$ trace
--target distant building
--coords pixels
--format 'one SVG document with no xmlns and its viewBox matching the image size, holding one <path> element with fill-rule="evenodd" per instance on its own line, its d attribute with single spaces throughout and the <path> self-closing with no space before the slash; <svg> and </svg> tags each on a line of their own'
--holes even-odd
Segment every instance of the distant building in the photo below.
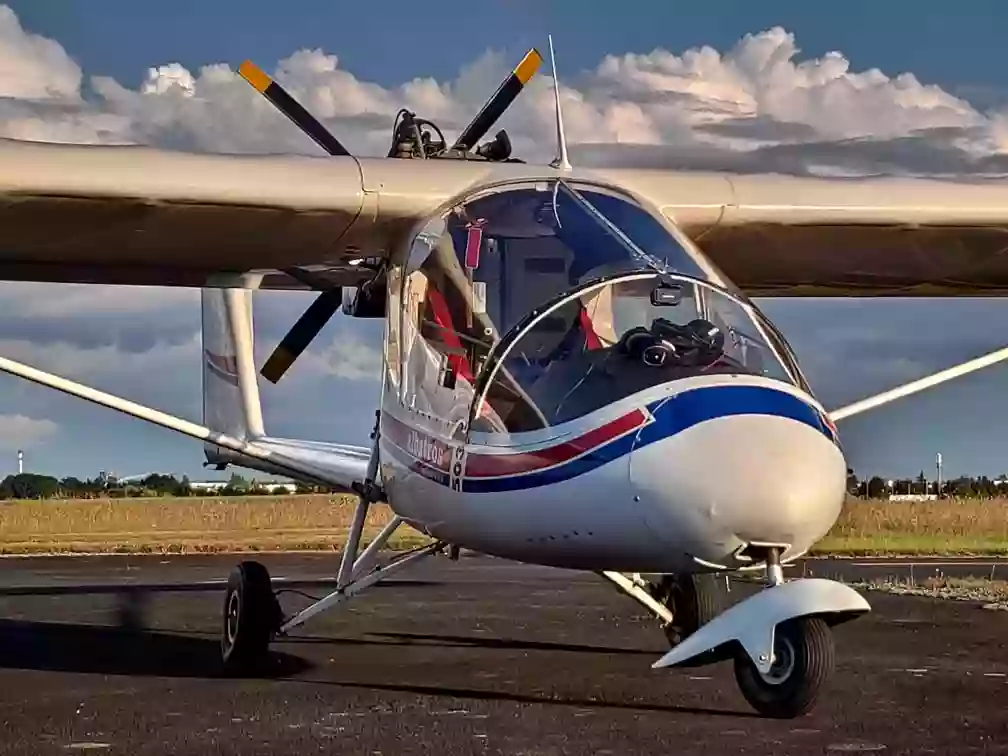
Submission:
<svg viewBox="0 0 1008 756">
<path fill-rule="evenodd" d="M 295 493 L 297 489 L 297 484 L 292 482 L 264 481 L 251 481 L 252 485 L 257 488 L 266 490 L 271 493 L 284 492 L 291 494 Z M 191 489 L 195 492 L 214 492 L 222 490 L 228 485 L 229 481 L 190 481 Z"/>
</svg>

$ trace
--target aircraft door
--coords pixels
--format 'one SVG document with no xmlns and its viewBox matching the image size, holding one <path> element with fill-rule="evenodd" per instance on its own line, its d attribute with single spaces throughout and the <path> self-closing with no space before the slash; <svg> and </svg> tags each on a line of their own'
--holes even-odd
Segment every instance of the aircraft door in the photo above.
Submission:
<svg viewBox="0 0 1008 756">
<path fill-rule="evenodd" d="M 485 289 L 474 292 L 471 279 L 460 266 L 451 235 L 445 232 L 444 222 L 433 222 L 437 227 L 417 236 L 410 256 L 421 262 L 403 280 L 400 314 L 400 371 L 399 400 L 416 421 L 445 438 L 461 438 L 466 427 L 476 379 L 494 334 L 486 319 L 486 300 L 492 294 Z"/>
</svg>

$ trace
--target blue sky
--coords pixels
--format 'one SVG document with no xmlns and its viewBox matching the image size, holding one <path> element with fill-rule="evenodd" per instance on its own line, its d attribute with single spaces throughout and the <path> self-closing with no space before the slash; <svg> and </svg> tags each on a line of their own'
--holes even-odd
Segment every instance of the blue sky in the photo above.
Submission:
<svg viewBox="0 0 1008 756">
<path fill-rule="evenodd" d="M 795 150 L 794 127 L 798 123 L 818 144 L 867 134 L 885 142 L 913 134 L 918 149 L 895 152 L 894 164 L 910 170 L 940 147 L 936 129 L 985 129 L 987 150 L 1006 151 L 1001 108 L 1008 102 L 1002 40 L 1008 7 L 994 1 L 961 3 L 921 12 L 919 2 L 850 2 L 826 7 L 805 2 L 605 3 L 485 0 L 477 15 L 453 2 L 437 4 L 437 13 L 419 14 L 413 2 L 356 3 L 175 0 L 172 4 L 14 0 L 0 43 L 0 136 L 63 141 L 125 140 L 205 150 L 306 150 L 301 136 L 233 80 L 233 72 L 201 72 L 202 66 L 252 58 L 269 71 L 285 60 L 293 83 L 325 122 L 356 151 L 383 149 L 395 110 L 375 129 L 347 115 L 351 109 L 384 113 L 396 97 L 430 97 L 407 83 L 416 76 L 449 83 L 446 112 L 471 114 L 525 50 L 554 34 L 561 79 L 600 115 L 600 139 L 614 144 L 639 141 L 670 152 L 691 148 L 711 112 L 749 118 Z M 199 301 L 197 292 L 101 291 L 8 284 L 1 295 L 14 304 L 0 314 L 0 350 L 196 419 L 201 411 L 198 351 Z M 832 407 L 1003 345 L 1006 302 L 790 302 L 763 303 L 793 344 L 823 401 Z M 949 475 L 1008 472 L 1001 416 L 1008 412 L 1008 372 L 995 368 L 844 424 L 840 430 L 849 459 L 859 472 L 906 476 L 932 468 L 935 451 L 942 451 Z M 25 445 L 30 469 L 58 474 L 92 475 L 104 468 L 126 474 L 158 469 L 204 477 L 200 444 L 10 378 L 0 376 L 0 412 L 9 420 L 0 452 L 0 472 L 14 468 L 16 445 Z M 268 429 L 278 434 L 365 443 L 377 390 L 374 373 L 378 332 L 334 319 L 280 387 L 262 386 Z M 300 295 L 267 294 L 257 297 L 257 344 L 260 362 L 310 300 Z M 516 105 L 507 128 L 530 145 L 547 133 L 531 92 Z M 590 128 L 577 110 L 566 115 L 574 149 Z M 607 56 L 648 55 L 653 56 L 602 66 Z M 719 54 L 687 59 L 687 51 L 706 45 Z M 291 55 L 316 48 L 339 58 L 338 66 L 320 54 Z M 619 103 L 620 92 L 632 87 L 635 98 Z M 574 153 L 590 160 L 591 147 Z M 730 157 L 734 146 L 715 145 Z"/>
<path fill-rule="evenodd" d="M 746 34 L 781 25 L 797 35 L 805 55 L 817 57 L 831 50 L 840 50 L 858 68 L 877 67 L 889 73 L 912 71 L 920 78 L 954 91 L 960 87 L 1003 87 L 1008 80 L 1002 52 L 1008 7 L 997 0 L 975 0 L 923 12 L 920 3 L 907 0 L 850 0 L 833 4 L 814 4 L 798 0 L 718 0 L 700 3 L 674 3 L 655 0 L 587 4 L 581 0 L 489 0 L 465 4 L 449 2 L 436 5 L 439 12 L 423 13 L 407 2 L 340 3 L 329 0 L 300 0 L 282 5 L 268 0 L 177 0 L 165 4 L 115 0 L 92 3 L 61 0 L 13 0 L 8 3 L 31 31 L 59 40 L 92 73 L 111 75 L 131 85 L 152 62 L 178 61 L 191 70 L 213 60 L 237 64 L 247 57 L 275 62 L 295 49 L 320 47 L 337 54 L 354 73 L 388 86 L 412 75 L 430 75 L 443 80 L 491 46 L 514 57 L 552 33 L 562 53 L 560 74 L 594 66 L 605 53 L 647 52 L 657 47 L 677 51 L 706 44 L 722 51 Z M 463 22 L 450 20 L 463 9 L 475 19 L 462 31 Z M 419 39 L 428 42 L 421 51 L 415 47 Z"/>
</svg>

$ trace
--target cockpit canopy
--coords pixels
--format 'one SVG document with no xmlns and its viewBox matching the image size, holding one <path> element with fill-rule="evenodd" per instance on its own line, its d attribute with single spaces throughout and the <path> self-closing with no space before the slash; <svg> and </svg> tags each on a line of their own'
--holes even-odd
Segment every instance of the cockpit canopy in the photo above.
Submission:
<svg viewBox="0 0 1008 756">
<path fill-rule="evenodd" d="M 537 307 L 604 275 L 651 269 L 685 274 L 723 286 L 727 283 L 707 260 L 691 253 L 664 223 L 629 198 L 607 188 L 555 179 L 506 185 L 482 192 L 453 207 L 445 216 L 434 221 L 420 235 L 434 247 L 415 245 L 406 272 L 427 266 L 432 251 L 444 267 L 453 267 L 455 275 L 472 279 L 476 302 L 500 335 Z"/>
<path fill-rule="evenodd" d="M 680 377 L 721 372 L 760 374 L 806 388 L 792 353 L 771 323 L 675 229 L 623 193 L 597 185 L 552 178 L 547 180 L 503 185 L 477 193 L 428 223 L 415 239 L 392 300 L 400 297 L 401 361 L 402 390 L 414 394 L 423 373 L 426 386 L 434 369 L 439 387 L 467 393 L 472 432 L 526 432 L 566 422 L 640 390 Z"/>
</svg>

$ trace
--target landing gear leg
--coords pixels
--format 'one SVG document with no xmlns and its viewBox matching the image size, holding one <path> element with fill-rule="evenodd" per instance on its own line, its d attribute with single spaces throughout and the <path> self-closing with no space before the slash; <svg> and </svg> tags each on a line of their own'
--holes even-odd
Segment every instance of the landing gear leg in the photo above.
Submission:
<svg viewBox="0 0 1008 756">
<path fill-rule="evenodd" d="M 378 566 L 378 554 L 404 520 L 396 515 L 364 549 L 360 551 L 360 540 L 369 506 L 384 496 L 376 482 L 378 462 L 378 424 L 376 419 L 371 458 L 365 480 L 352 486 L 360 497 L 343 552 L 334 590 L 291 617 L 285 617 L 273 591 L 269 574 L 264 566 L 256 562 L 242 562 L 231 572 L 224 608 L 224 618 L 221 645 L 225 668 L 236 672 L 257 670 L 267 661 L 269 644 L 275 637 L 285 635 L 311 618 L 349 599 L 391 575 L 422 559 L 445 551 L 448 545 L 438 540 L 399 555 L 382 566 Z"/>
<path fill-rule="evenodd" d="M 772 666 L 767 673 L 760 672 L 745 651 L 740 649 L 735 653 L 734 670 L 737 684 L 748 703 L 761 715 L 778 718 L 791 718 L 803 715 L 812 709 L 818 698 L 821 687 L 833 669 L 835 651 L 832 633 L 826 622 L 818 617 L 803 616 L 783 622 L 774 629 Z M 777 549 L 771 549 L 767 558 L 767 583 L 778 586 L 783 580 Z"/>
<path fill-rule="evenodd" d="M 653 589 L 653 596 L 672 611 L 673 621 L 664 623 L 662 628 L 671 647 L 676 646 L 723 611 L 725 603 L 725 590 L 723 579 L 712 573 L 697 574 L 667 575 Z"/>
<path fill-rule="evenodd" d="M 723 611 L 725 590 L 720 579 L 714 574 L 686 574 L 665 576 L 658 584 L 650 583 L 638 574 L 604 572 L 600 574 L 614 584 L 622 592 L 635 599 L 657 617 L 671 645 L 676 645 Z"/>
<path fill-rule="evenodd" d="M 256 561 L 243 561 L 234 568 L 229 576 L 223 611 L 221 642 L 222 661 L 225 671 L 232 674 L 256 673 L 263 670 L 268 660 L 270 642 L 284 630 L 285 619 L 266 567 Z M 374 481 L 377 470 L 377 440 L 378 428 L 376 419 L 371 457 L 365 481 L 357 488 L 360 496 L 339 570 L 338 585 L 343 588 L 351 582 L 355 566 L 359 573 L 370 566 L 375 553 L 401 521 L 397 518 L 380 534 L 376 548 L 369 548 L 357 559 L 358 546 L 369 504 L 379 496 Z"/>
</svg>

